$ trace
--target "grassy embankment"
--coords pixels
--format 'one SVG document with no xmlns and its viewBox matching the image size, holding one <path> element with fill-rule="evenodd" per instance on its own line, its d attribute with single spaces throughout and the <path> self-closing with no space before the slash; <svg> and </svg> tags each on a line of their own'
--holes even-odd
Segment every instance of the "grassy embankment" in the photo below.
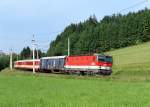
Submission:
<svg viewBox="0 0 150 107">
<path fill-rule="evenodd" d="M 29 72 L 23 72 L 19 71 L 11 72 L 7 69 L 1 72 L 0 73 L 0 107 L 149 107 L 150 105 L 150 91 L 149 93 L 150 87 L 150 43 L 146 43 L 141 45 L 130 47 L 114 51 L 107 53 L 113 55 L 114 59 L 114 66 L 113 71 L 114 71 L 112 75 L 108 77 L 91 77 L 69 76 L 65 75 L 45 74 L 38 74 L 34 75 Z"/>
<path fill-rule="evenodd" d="M 114 59 L 113 74 L 114 76 L 122 78 L 125 77 L 137 78 L 137 80 L 139 79 L 143 79 L 150 78 L 150 42 L 146 42 L 148 43 L 140 44 L 142 45 L 133 46 L 109 52 L 106 54 L 112 55 Z"/>
<path fill-rule="evenodd" d="M 53 74 L 49 75 L 43 74 L 38 74 L 34 75 L 31 73 L 25 73 L 20 71 L 18 72 L 14 72 L 6 71 L 6 70 L 0 73 L 0 107 L 149 107 L 150 105 L 150 95 L 149 91 L 150 89 L 150 85 L 149 81 L 142 81 L 138 82 L 130 81 L 122 81 L 114 80 L 111 78 L 107 78 L 85 77 L 75 76 L 57 75 Z"/>
</svg>

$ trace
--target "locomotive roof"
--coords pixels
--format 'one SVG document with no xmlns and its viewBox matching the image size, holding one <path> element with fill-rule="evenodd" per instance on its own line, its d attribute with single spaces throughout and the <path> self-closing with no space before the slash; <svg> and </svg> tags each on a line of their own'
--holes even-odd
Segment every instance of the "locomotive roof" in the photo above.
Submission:
<svg viewBox="0 0 150 107">
<path fill-rule="evenodd" d="M 44 57 L 40 59 L 54 59 L 65 58 L 67 56 L 53 56 L 51 57 Z"/>
</svg>

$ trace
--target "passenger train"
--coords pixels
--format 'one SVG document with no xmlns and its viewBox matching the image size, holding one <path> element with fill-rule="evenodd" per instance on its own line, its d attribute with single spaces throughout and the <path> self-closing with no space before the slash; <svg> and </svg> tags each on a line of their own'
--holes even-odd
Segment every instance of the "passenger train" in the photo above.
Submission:
<svg viewBox="0 0 150 107">
<path fill-rule="evenodd" d="M 70 74 L 83 74 L 81 75 L 88 74 L 95 74 L 110 75 L 112 72 L 112 67 L 113 61 L 112 56 L 102 55 L 92 55 L 90 56 L 60 56 L 48 57 L 44 57 L 40 59 L 34 60 L 35 64 L 35 69 L 38 73 L 40 71 L 43 72 L 58 72 Z M 14 64 L 14 68 L 19 69 L 32 70 L 33 68 L 33 60 L 19 60 L 21 61 L 16 61 Z"/>
</svg>

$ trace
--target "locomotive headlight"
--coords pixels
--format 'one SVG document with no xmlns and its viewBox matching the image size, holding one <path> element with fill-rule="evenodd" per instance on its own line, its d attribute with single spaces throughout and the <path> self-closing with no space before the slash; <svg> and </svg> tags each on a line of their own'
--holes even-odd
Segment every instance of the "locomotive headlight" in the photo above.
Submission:
<svg viewBox="0 0 150 107">
<path fill-rule="evenodd" d="M 111 67 L 103 66 L 101 66 L 101 69 L 104 70 L 111 70 Z"/>
</svg>

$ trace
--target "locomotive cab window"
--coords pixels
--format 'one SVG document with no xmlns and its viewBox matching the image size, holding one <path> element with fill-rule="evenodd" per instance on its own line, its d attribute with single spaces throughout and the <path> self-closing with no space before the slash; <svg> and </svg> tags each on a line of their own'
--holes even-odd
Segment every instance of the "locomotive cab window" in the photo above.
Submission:
<svg viewBox="0 0 150 107">
<path fill-rule="evenodd" d="M 98 56 L 98 61 L 103 62 L 108 62 L 112 63 L 113 61 L 111 56 Z"/>
<path fill-rule="evenodd" d="M 108 62 L 112 63 L 113 61 L 112 57 L 110 56 L 106 56 L 106 62 Z"/>
<path fill-rule="evenodd" d="M 105 57 L 101 56 L 98 56 L 98 61 L 103 62 L 105 62 Z"/>
</svg>

